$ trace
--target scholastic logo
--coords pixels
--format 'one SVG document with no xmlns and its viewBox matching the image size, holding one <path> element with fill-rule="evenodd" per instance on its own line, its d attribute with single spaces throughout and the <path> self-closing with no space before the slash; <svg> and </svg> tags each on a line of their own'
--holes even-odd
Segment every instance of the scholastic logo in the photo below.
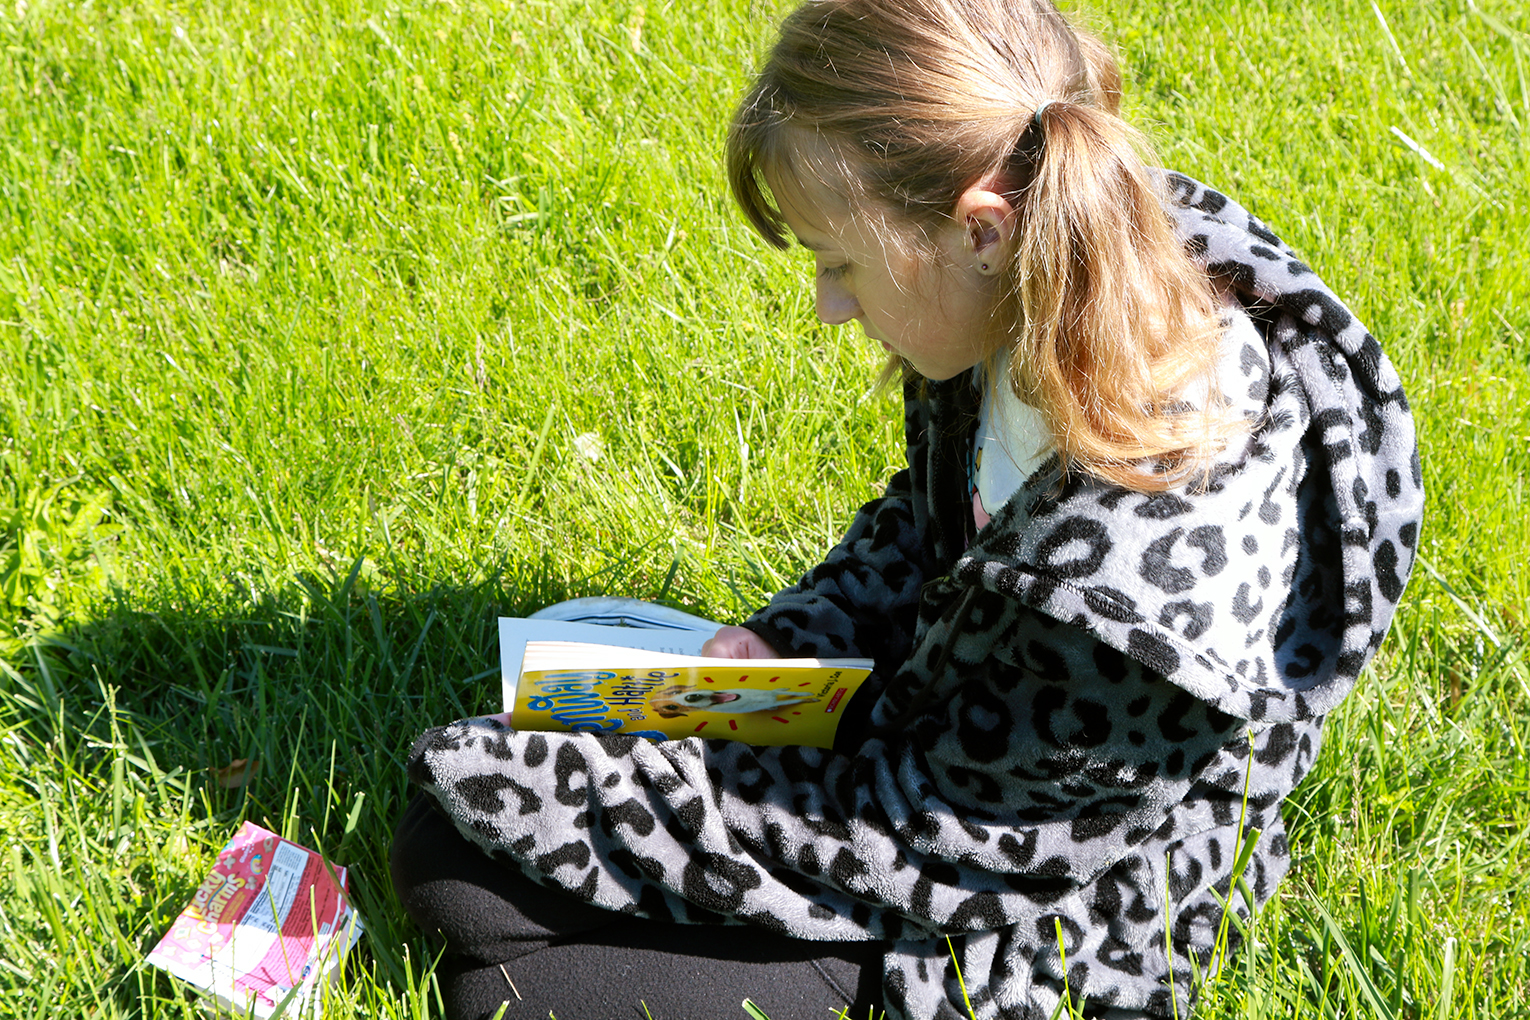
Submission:
<svg viewBox="0 0 1530 1020">
<path fill-rule="evenodd" d="M 825 714 L 833 714 L 845 693 L 846 689 L 842 687 L 837 689 L 826 705 Z"/>
</svg>

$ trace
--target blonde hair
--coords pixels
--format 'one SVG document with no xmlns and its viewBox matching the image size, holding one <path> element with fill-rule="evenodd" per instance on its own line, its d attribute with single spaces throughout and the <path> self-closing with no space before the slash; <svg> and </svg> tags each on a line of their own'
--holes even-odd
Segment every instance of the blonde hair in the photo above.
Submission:
<svg viewBox="0 0 1530 1020">
<path fill-rule="evenodd" d="M 1216 403 L 1213 379 L 1223 327 L 1209 280 L 1176 237 L 1144 139 L 1119 117 L 1121 73 L 1103 42 L 1074 28 L 1048 0 L 809 0 L 786 18 L 769 58 L 735 114 L 726 147 L 730 187 L 753 227 L 769 242 L 784 249 L 789 232 L 766 178 L 799 179 L 807 171 L 863 210 L 878 210 L 911 239 L 948 220 L 965 189 L 991 180 L 1019 212 L 1013 259 L 1004 267 L 990 338 L 989 378 L 1007 361 L 1009 385 L 1047 420 L 1065 471 L 1076 467 L 1139 492 L 1167 489 L 1202 467 L 1243 422 Z M 833 154 L 829 166 L 807 166 L 805 137 Z M 1200 407 L 1186 395 L 1205 382 Z"/>
</svg>

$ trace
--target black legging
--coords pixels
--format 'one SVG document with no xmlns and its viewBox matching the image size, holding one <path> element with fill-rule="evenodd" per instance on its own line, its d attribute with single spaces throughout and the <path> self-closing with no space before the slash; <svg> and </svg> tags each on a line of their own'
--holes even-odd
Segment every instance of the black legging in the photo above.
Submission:
<svg viewBox="0 0 1530 1020">
<path fill-rule="evenodd" d="M 424 795 L 414 797 L 396 831 L 391 856 L 392 882 L 405 908 L 421 928 L 444 937 L 448 949 L 437 972 L 451 1020 L 485 1020 L 507 1003 L 503 1020 L 547 1020 L 550 1012 L 559 1020 L 710 1020 L 745 1016 L 740 1003 L 748 996 L 773 1020 L 824 1020 L 873 1018 L 881 1014 L 880 980 L 884 942 L 832 943 L 799 941 L 751 926 L 685 925 L 635 918 L 590 906 L 564 893 L 539 886 L 469 843 Z"/>
</svg>

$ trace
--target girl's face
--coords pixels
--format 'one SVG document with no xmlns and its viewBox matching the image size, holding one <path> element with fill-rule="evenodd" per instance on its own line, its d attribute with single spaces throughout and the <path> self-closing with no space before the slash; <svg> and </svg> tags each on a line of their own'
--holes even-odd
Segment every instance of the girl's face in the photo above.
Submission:
<svg viewBox="0 0 1530 1020">
<path fill-rule="evenodd" d="M 775 179 L 769 183 L 790 231 L 815 257 L 816 312 L 828 325 L 858 321 L 868 337 L 909 362 L 922 376 L 936 381 L 950 378 L 983 361 L 989 346 L 988 326 L 995 303 L 996 274 L 978 268 L 986 263 L 996 267 L 1002 254 L 994 243 L 983 242 L 997 233 L 964 212 L 960 202 L 955 215 L 932 236 L 935 259 L 921 257 L 888 235 L 887 227 L 856 211 L 819 182 Z"/>
</svg>

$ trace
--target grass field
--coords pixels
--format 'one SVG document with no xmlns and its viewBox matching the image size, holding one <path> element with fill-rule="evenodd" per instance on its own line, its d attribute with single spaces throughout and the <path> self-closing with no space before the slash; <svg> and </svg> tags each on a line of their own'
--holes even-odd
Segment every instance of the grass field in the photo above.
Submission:
<svg viewBox="0 0 1530 1020">
<path fill-rule="evenodd" d="M 191 1017 L 191 998 L 141 961 L 242 818 L 261 822 L 351 865 L 369 929 L 326 1016 L 435 1016 L 429 947 L 393 903 L 384 865 L 391 824 L 407 796 L 402 757 L 424 727 L 496 706 L 494 618 L 579 594 L 632 594 L 734 619 L 810 564 L 901 460 L 895 400 L 870 392 L 880 354 L 851 331 L 814 323 L 803 260 L 766 251 L 729 206 L 719 159 L 726 116 L 780 8 L 756 3 L 505 2 L 78 3 L 17 1 L 0 7 L 0 1014 L 9 1017 Z M 1417 410 L 1431 498 L 1420 566 L 1385 651 L 1329 727 L 1320 766 L 1290 804 L 1294 874 L 1255 928 L 1253 948 L 1207 990 L 1203 1017 L 1499 1018 L 1530 1015 L 1530 665 L 1530 500 L 1530 285 L 1530 13 L 1519 0 L 1122 2 L 1087 13 L 1121 48 L 1134 118 L 1154 132 L 1167 164 L 1232 191 L 1306 255 L 1390 348 Z M 242 758 L 259 764 L 249 782 L 228 788 L 214 771 Z"/>
</svg>

